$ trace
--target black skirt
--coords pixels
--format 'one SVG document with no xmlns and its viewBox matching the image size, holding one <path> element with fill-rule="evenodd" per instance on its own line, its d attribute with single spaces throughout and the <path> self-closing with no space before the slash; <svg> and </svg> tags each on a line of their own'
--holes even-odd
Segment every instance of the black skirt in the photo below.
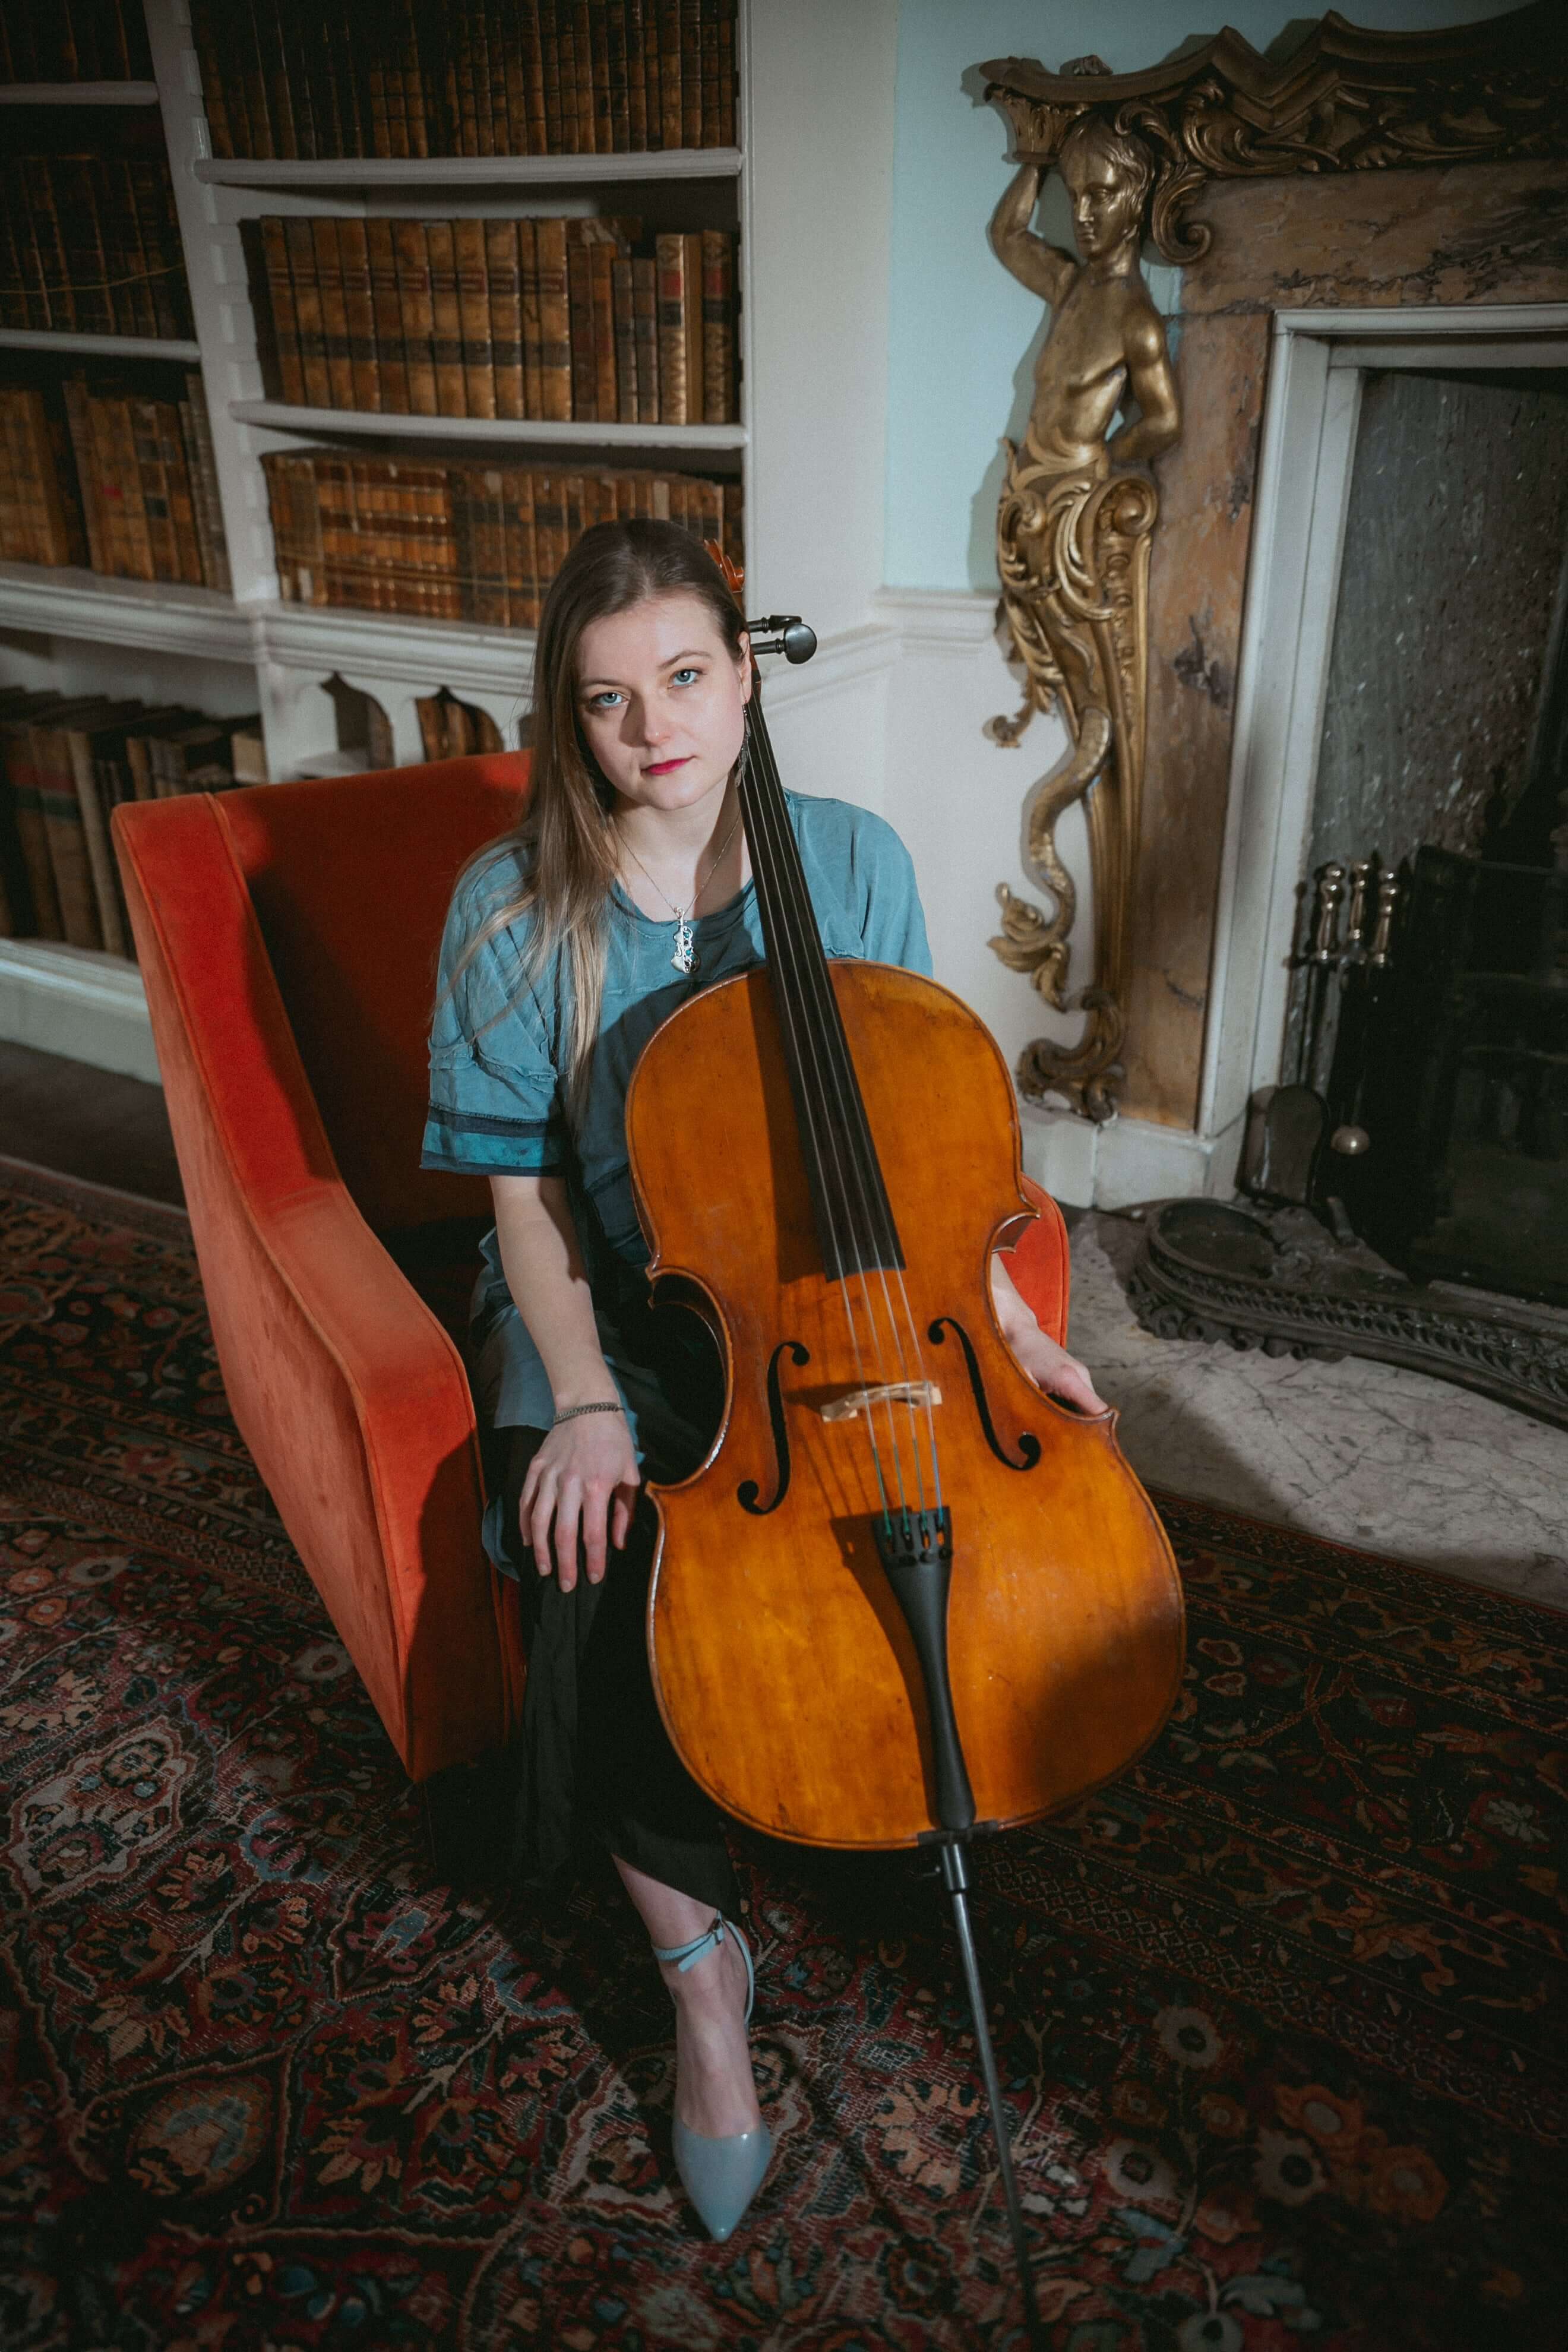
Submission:
<svg viewBox="0 0 1568 2352">
<path fill-rule="evenodd" d="M 686 1771 L 668 1739 L 654 1696 L 646 1640 L 646 1609 L 657 1517 L 645 1495 L 639 1497 L 625 1550 L 609 1549 L 604 1581 L 591 1585 L 581 1568 L 574 1590 L 563 1593 L 554 1574 L 541 1576 L 519 1528 L 519 1502 L 527 1470 L 545 1433 L 532 1427 L 494 1432 L 504 1447 L 503 1523 L 508 1561 L 516 1570 L 518 1600 L 529 1662 L 517 1755 L 511 1864 L 517 1876 L 552 1882 L 566 1874 L 584 1848 L 598 1847 L 719 1911 L 734 1916 L 740 1897 L 724 1834 L 725 1816 Z M 649 1475 L 669 1477 L 679 1469 L 647 1465 Z"/>
</svg>

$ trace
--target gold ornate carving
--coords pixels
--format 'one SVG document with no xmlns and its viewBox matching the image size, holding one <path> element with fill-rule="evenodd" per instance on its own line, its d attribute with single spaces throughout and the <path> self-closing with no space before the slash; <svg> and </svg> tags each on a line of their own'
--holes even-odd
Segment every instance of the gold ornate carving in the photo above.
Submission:
<svg viewBox="0 0 1568 2352">
<path fill-rule="evenodd" d="M 1506 16 L 1445 31 L 1413 34 L 1363 30 L 1331 10 L 1287 61 L 1272 64 L 1229 27 L 1188 55 L 1139 73 L 1111 76 L 1093 58 L 1053 75 L 1034 59 L 998 58 L 978 68 L 1013 124 L 1017 157 L 1048 167 L 1073 125 L 1089 114 L 1146 141 L 1157 162 L 1149 231 L 1161 254 L 1172 263 L 1192 262 L 1208 250 L 1210 231 L 1185 215 L 1207 179 L 1379 169 L 1568 154 L 1568 14 L 1561 0 L 1536 0 Z"/>
<path fill-rule="evenodd" d="M 1036 711 L 1059 708 L 1071 741 L 1064 757 L 1026 799 L 1022 858 L 1029 879 L 1054 902 L 1049 917 L 1001 885 L 1002 933 L 990 943 L 1003 962 L 1026 975 L 1053 1010 L 1085 1014 L 1084 1034 L 1071 1048 L 1041 1037 L 1026 1048 L 1016 1075 L 1027 1097 L 1058 1091 L 1097 1121 L 1113 1114 L 1129 971 L 1129 927 L 1141 812 L 1145 731 L 1148 565 L 1158 502 L 1152 482 L 1135 467 L 1175 441 L 1181 420 L 1163 328 L 1137 269 L 1144 205 L 1153 176 L 1152 159 L 1139 141 L 1089 125 L 1068 140 L 1063 158 L 1080 260 L 1056 250 L 1029 230 L 1041 171 L 1026 162 L 998 207 L 990 233 L 1000 259 L 1053 307 L 1051 327 L 1037 364 L 1033 414 L 1021 448 L 1011 445 L 996 525 L 1004 612 L 1026 684 L 1021 710 L 988 726 L 994 741 L 1016 747 Z M 1085 803 L 1096 909 L 1093 982 L 1074 997 L 1067 985 L 1077 895 L 1056 845 L 1057 823 L 1080 798 Z M 1131 393 L 1138 416 L 1105 439 L 1121 403 Z"/>
</svg>

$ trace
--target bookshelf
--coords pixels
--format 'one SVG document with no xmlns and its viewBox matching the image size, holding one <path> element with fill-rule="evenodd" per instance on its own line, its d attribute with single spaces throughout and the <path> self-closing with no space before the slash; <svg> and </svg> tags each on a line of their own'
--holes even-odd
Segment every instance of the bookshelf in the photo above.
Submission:
<svg viewBox="0 0 1568 2352">
<path fill-rule="evenodd" d="M 412 168 L 423 184 L 433 188 L 548 187 L 562 188 L 620 186 L 655 181 L 734 180 L 742 174 L 742 153 L 738 148 L 663 150 L 607 155 L 477 156 L 413 159 L 382 158 L 338 158 L 322 160 L 195 158 L 192 175 L 202 184 L 267 190 L 360 187 L 371 191 L 406 190 Z"/>
<path fill-rule="evenodd" d="M 116 334 L 81 333 L 54 330 L 0 328 L 0 350 L 8 349 L 66 352 L 116 358 L 150 358 L 198 363 L 202 356 L 200 344 L 194 341 Z"/>
<path fill-rule="evenodd" d="M 139 80 L 58 83 L 24 83 L 0 84 L 0 106 L 50 105 L 156 106 L 160 101 L 157 82 Z"/>
<path fill-rule="evenodd" d="M 238 422 L 310 435 L 313 438 L 338 434 L 378 436 L 456 445 L 595 448 L 630 450 L 662 447 L 704 452 L 743 449 L 748 436 L 743 425 L 629 424 L 569 420 L 475 418 L 321 408 L 264 399 L 231 402 L 228 414 Z"/>
<path fill-rule="evenodd" d="M 880 578 L 888 242 L 897 0 L 794 0 L 787 13 L 739 0 L 737 145 L 607 154 L 251 160 L 213 156 L 186 0 L 145 0 L 155 83 L 111 86 L 115 103 L 161 103 L 195 334 L 205 389 L 234 595 L 0 563 L 0 677 L 13 639 L 57 658 L 73 691 L 143 692 L 178 667 L 179 698 L 223 713 L 260 707 L 270 773 L 285 779 L 333 756 L 332 679 L 374 698 L 387 714 L 397 761 L 423 758 L 414 699 L 445 688 L 487 712 L 511 744 L 531 691 L 532 637 L 523 632 L 281 602 L 261 459 L 301 446 L 518 457 L 579 448 L 608 462 L 722 473 L 742 483 L 750 599 L 810 612 L 825 646 L 816 664 L 771 686 L 781 750 L 794 740 L 810 788 L 875 798 L 889 635 L 867 625 Z M 734 425 L 687 426 L 419 416 L 296 407 L 267 397 L 246 241 L 260 215 L 492 216 L 637 213 L 652 228 L 727 226 L 738 232 L 740 404 Z M 125 1016 L 135 969 L 72 950 L 0 941 L 0 1034 L 154 1076 L 149 1036 Z"/>
</svg>

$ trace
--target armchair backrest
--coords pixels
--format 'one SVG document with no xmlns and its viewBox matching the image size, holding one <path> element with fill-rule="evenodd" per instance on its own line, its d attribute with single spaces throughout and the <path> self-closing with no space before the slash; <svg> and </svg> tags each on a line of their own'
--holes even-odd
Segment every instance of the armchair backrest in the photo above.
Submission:
<svg viewBox="0 0 1568 2352">
<path fill-rule="evenodd" d="M 485 1212 L 489 1195 L 483 1181 L 421 1171 L 417 1160 L 426 1098 L 426 1043 L 442 924 L 456 876 L 473 851 L 516 822 L 526 798 L 529 757 L 491 753 L 343 778 L 262 786 L 131 807 L 116 812 L 116 829 L 144 897 L 155 901 L 163 883 L 187 904 L 197 869 L 210 874 L 213 888 L 244 887 L 336 1169 L 366 1222 L 379 1233 Z M 237 934 L 230 923 L 186 921 L 165 932 L 171 954 L 190 960 L 180 992 L 195 1017 L 216 973 L 200 970 L 202 956 L 232 957 Z M 246 999 L 214 985 L 210 1001 L 227 1003 L 227 1020 Z"/>
</svg>

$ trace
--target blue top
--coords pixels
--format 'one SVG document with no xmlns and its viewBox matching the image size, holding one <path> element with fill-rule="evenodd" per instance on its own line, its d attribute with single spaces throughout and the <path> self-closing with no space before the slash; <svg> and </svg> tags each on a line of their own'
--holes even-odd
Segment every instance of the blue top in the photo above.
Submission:
<svg viewBox="0 0 1568 2352">
<path fill-rule="evenodd" d="M 516 844 L 502 841 L 474 865 L 455 890 L 441 944 L 437 1003 L 430 1042 L 430 1100 L 421 1165 L 466 1172 L 557 1174 L 566 1182 L 607 1364 L 626 1406 L 638 1455 L 684 1449 L 690 1433 L 653 1370 L 628 1356 L 618 1325 L 646 1286 L 639 1278 L 649 1255 L 636 1213 L 625 1136 L 624 1106 L 632 1074 L 649 1036 L 697 990 L 751 969 L 765 960 L 754 885 L 692 924 L 699 968 L 687 977 L 671 966 L 676 923 L 646 917 L 617 886 L 612 892 L 604 1003 L 586 1109 L 576 1138 L 568 1133 L 561 1096 L 570 1024 L 570 980 L 559 955 L 532 986 L 522 976 L 530 919 L 517 919 L 485 944 L 451 994 L 446 983 L 465 946 L 491 911 L 520 890 L 523 870 Z M 788 793 L 784 795 L 826 954 L 893 963 L 930 975 L 931 957 L 911 861 L 897 834 L 883 820 L 851 803 Z M 493 1228 L 481 1247 L 484 1264 L 473 1297 L 471 1367 L 479 1417 L 487 1427 L 550 1426 L 554 1412 L 546 1371 L 507 1286 Z M 496 1533 L 487 1519 L 487 1546 L 500 1561 Z"/>
</svg>

